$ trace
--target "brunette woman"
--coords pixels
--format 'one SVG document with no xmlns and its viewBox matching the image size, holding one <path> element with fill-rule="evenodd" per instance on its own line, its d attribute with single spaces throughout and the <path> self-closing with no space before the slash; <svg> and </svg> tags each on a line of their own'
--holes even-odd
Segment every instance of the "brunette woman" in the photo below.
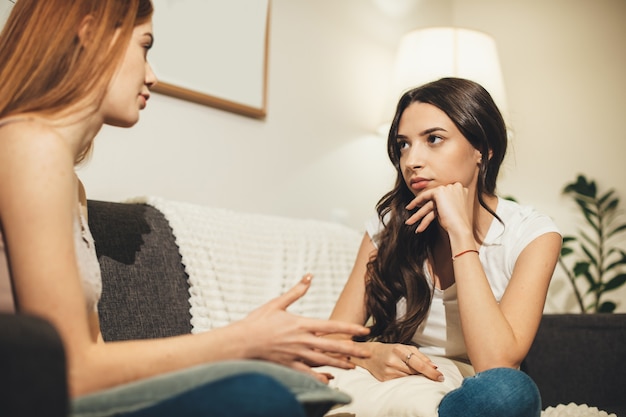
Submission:
<svg viewBox="0 0 626 417">
<path fill-rule="evenodd" d="M 530 347 L 539 325 L 548 288 L 560 252 L 561 237 L 552 219 L 530 208 L 496 196 L 496 179 L 507 148 L 507 133 L 503 118 L 488 92 L 475 82 L 456 78 L 444 78 L 409 91 L 401 97 L 388 137 L 387 151 L 397 173 L 395 185 L 377 204 L 378 215 L 369 222 L 353 270 L 330 318 L 357 324 L 370 323 L 371 334 L 363 344 L 370 352 L 370 358 L 353 358 L 356 370 L 324 369 L 336 376 L 331 384 L 352 395 L 353 403 L 332 411 L 354 413 L 358 416 L 525 417 L 540 416 L 541 403 L 538 391 L 533 382 L 518 369 Z"/>
</svg>

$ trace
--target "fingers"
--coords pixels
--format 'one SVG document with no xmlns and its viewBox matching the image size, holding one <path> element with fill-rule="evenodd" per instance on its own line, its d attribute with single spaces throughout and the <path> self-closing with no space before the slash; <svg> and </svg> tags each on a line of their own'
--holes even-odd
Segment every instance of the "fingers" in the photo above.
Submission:
<svg viewBox="0 0 626 417">
<path fill-rule="evenodd" d="M 289 365 L 291 368 L 309 375 L 321 382 L 327 385 L 329 381 L 335 377 L 328 373 L 322 372 L 324 373 L 317 372 L 313 370 L 305 364 L 301 362 L 295 361 Z"/>
<path fill-rule="evenodd" d="M 426 230 L 429 225 L 437 218 L 436 211 L 432 211 L 425 215 L 418 226 L 415 231 L 415 233 L 420 233 Z"/>
<path fill-rule="evenodd" d="M 305 318 L 303 318 L 303 326 L 310 332 L 316 335 L 321 336 L 331 334 L 342 334 L 352 336 L 363 336 L 368 334 L 369 330 L 368 328 L 358 324 L 333 320 L 328 320 Z"/>
<path fill-rule="evenodd" d="M 333 363 L 348 363 L 348 357 L 369 358 L 371 355 L 370 351 L 362 344 L 349 340 L 332 339 L 323 337 L 315 337 L 310 341 L 309 346 L 312 349 L 318 352 L 323 352 L 324 356 L 328 356 L 330 359 L 326 360 L 327 364 L 332 364 L 327 360 L 332 360 Z M 333 365 L 333 366 L 344 367 L 344 366 Z"/>
<path fill-rule="evenodd" d="M 444 375 L 437 369 L 437 365 L 432 362 L 429 357 L 423 354 L 416 349 L 412 350 L 407 350 L 400 354 L 403 361 L 406 365 L 409 371 L 414 371 L 425 376 L 430 379 L 436 381 L 443 382 L 445 379 Z"/>
<path fill-rule="evenodd" d="M 325 365 L 343 369 L 351 369 L 355 368 L 355 363 L 350 362 L 347 356 L 338 356 L 315 350 L 308 350 L 299 354 L 300 361 L 309 366 L 323 366 Z"/>
<path fill-rule="evenodd" d="M 418 233 L 423 232 L 437 217 L 437 213 L 435 204 L 433 201 L 428 201 L 422 206 L 418 210 L 406 220 L 405 224 L 410 226 L 415 224 L 419 224 L 418 225 L 415 232 Z M 414 200 L 406 207 L 409 209 L 416 200 Z"/>
<path fill-rule="evenodd" d="M 265 305 L 274 307 L 278 309 L 286 310 L 289 306 L 306 294 L 311 284 L 312 278 L 313 278 L 311 274 L 307 274 L 302 277 L 299 283 L 294 286 L 289 290 L 283 294 L 269 302 Z"/>
</svg>

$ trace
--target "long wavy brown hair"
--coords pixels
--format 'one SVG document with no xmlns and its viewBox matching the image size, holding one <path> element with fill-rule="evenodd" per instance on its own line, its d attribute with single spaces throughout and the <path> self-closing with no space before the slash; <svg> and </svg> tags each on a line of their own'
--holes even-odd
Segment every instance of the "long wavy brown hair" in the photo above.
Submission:
<svg viewBox="0 0 626 417">
<path fill-rule="evenodd" d="M 154 12 L 151 0 L 17 0 L 0 35 L 0 119 L 14 115 L 27 113 L 51 116 L 60 115 L 78 105 L 96 109 L 100 105 L 113 76 L 125 51 L 134 27 L 149 20 Z M 88 29 L 84 39 L 80 39 L 78 32 L 85 22 L 88 18 Z"/>
<path fill-rule="evenodd" d="M 366 286 L 366 309 L 372 320 L 371 331 L 368 338 L 385 342 L 408 343 L 427 314 L 432 300 L 432 291 L 424 272 L 424 263 L 431 255 L 438 236 L 438 225 L 435 221 L 422 233 L 415 235 L 415 227 L 406 226 L 405 222 L 411 214 L 405 207 L 414 197 L 404 180 L 400 166 L 400 151 L 397 139 L 399 122 L 404 111 L 411 103 L 418 102 L 430 104 L 445 112 L 471 145 L 489 158 L 483 158 L 480 165 L 477 191 L 480 204 L 497 218 L 496 214 L 484 202 L 483 195 L 495 195 L 496 181 L 507 147 L 507 130 L 501 114 L 489 93 L 481 86 L 473 81 L 457 78 L 444 78 L 406 92 L 400 99 L 389 133 L 387 145 L 388 155 L 396 170 L 397 176 L 394 188 L 382 197 L 377 206 L 378 216 L 385 226 L 376 238 L 378 245 L 377 253 L 368 264 Z M 402 297 L 406 298 L 406 314 L 397 318 L 397 303 Z"/>
</svg>

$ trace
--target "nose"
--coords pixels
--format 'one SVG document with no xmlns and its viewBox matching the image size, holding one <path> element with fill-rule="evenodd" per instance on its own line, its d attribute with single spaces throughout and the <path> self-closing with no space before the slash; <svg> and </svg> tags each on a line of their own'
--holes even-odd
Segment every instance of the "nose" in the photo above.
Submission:
<svg viewBox="0 0 626 417">
<path fill-rule="evenodd" d="M 423 167 L 425 162 L 425 153 L 421 147 L 419 143 L 415 143 L 404 153 L 405 165 L 408 168 L 414 169 L 418 169 Z"/>
<path fill-rule="evenodd" d="M 146 85 L 149 89 L 155 86 L 158 82 L 158 80 L 151 66 L 147 61 L 146 63 L 146 70 L 145 83 Z"/>
</svg>

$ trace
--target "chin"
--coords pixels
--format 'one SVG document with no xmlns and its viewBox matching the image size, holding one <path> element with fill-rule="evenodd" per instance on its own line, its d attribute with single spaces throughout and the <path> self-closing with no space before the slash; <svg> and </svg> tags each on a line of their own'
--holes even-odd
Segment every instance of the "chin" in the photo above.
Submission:
<svg viewBox="0 0 626 417">
<path fill-rule="evenodd" d="M 139 121 L 139 117 L 138 116 L 134 118 L 116 118 L 106 119 L 105 124 L 116 127 L 128 128 L 133 126 Z"/>
</svg>

